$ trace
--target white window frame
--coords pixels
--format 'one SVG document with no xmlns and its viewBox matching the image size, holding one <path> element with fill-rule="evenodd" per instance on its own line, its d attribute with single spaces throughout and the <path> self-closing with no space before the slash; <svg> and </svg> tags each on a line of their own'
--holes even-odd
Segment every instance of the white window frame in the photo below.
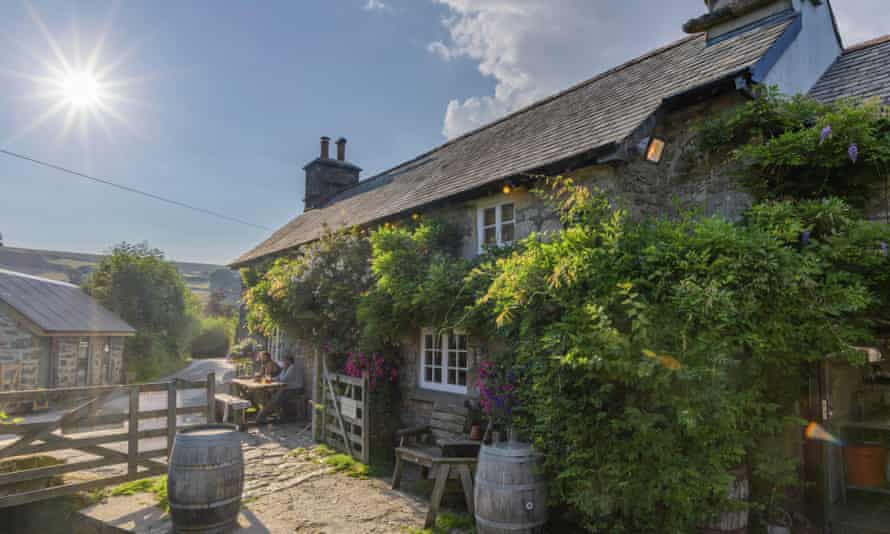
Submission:
<svg viewBox="0 0 890 534">
<path fill-rule="evenodd" d="M 485 249 L 484 234 L 485 229 L 493 227 L 490 225 L 486 225 L 484 221 L 485 210 L 494 208 L 496 217 L 494 226 L 496 231 L 496 246 L 501 247 L 505 245 L 513 243 L 516 239 L 517 226 L 516 211 L 516 204 L 514 200 L 498 199 L 499 200 L 477 205 L 477 249 L 479 254 L 483 253 Z M 514 230 L 513 240 L 509 241 L 504 241 L 502 235 L 502 229 L 505 222 L 502 217 L 503 207 L 507 205 L 512 205 L 513 211 L 513 219 L 505 223 L 512 223 Z"/>
<path fill-rule="evenodd" d="M 459 330 L 440 331 L 432 328 L 424 328 L 421 332 L 418 358 L 419 382 L 420 388 L 464 395 L 468 394 L 469 374 L 471 356 L 469 345 L 469 338 L 466 332 Z M 425 373 L 426 367 L 426 354 L 427 350 L 425 339 L 427 335 L 432 335 L 434 344 L 441 333 L 441 345 L 434 349 L 440 353 L 442 366 L 433 366 L 441 369 L 443 382 L 427 381 Z M 459 336 L 467 337 L 466 354 L 467 367 L 463 368 L 458 366 L 456 361 L 452 366 L 450 360 L 449 337 L 452 333 Z M 467 373 L 467 385 L 448 384 L 448 371 L 453 368 Z"/>
</svg>

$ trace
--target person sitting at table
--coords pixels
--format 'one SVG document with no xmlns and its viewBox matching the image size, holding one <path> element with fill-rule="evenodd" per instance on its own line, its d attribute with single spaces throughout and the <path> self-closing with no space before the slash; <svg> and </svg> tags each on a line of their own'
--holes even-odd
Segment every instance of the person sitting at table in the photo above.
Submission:
<svg viewBox="0 0 890 534">
<path fill-rule="evenodd" d="M 281 372 L 281 366 L 271 358 L 271 354 L 267 351 L 263 351 L 261 354 L 261 377 L 265 378 L 274 379 L 278 377 Z"/>
<path fill-rule="evenodd" d="M 257 416 L 257 422 L 262 424 L 268 422 L 268 415 L 274 411 L 281 411 L 282 407 L 303 394 L 303 371 L 302 366 L 296 365 L 294 356 L 288 355 L 285 359 L 285 368 L 275 380 L 284 384 L 284 388 L 276 393 L 274 397 L 264 406 Z"/>
</svg>

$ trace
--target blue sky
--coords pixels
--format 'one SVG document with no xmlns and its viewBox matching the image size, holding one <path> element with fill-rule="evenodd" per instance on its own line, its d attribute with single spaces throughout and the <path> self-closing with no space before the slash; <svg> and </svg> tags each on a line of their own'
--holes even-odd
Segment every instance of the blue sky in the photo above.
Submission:
<svg viewBox="0 0 890 534">
<path fill-rule="evenodd" d="M 365 169 L 364 178 L 439 144 L 447 138 L 680 36 L 680 24 L 703 11 L 701 0 L 596 2 L 585 0 L 349 0 L 257 2 L 207 1 L 174 2 L 36 1 L 29 4 L 11 0 L 0 7 L 0 147 L 277 229 L 302 210 L 303 165 L 317 155 L 319 135 L 349 138 L 348 159 Z M 153 201 L 0 155 L 0 228 L 6 245 L 90 252 L 104 251 L 116 242 L 146 240 L 176 259 L 224 263 L 258 243 L 269 233 Z M 106 36 L 94 69 L 104 72 L 107 111 L 73 114 L 67 129 L 64 110 L 33 126 L 59 102 L 59 96 L 46 94 L 62 55 L 71 65 L 85 64 L 102 36 Z M 850 43 L 890 31 L 890 20 L 877 0 L 834 0 L 845 36 Z"/>
</svg>

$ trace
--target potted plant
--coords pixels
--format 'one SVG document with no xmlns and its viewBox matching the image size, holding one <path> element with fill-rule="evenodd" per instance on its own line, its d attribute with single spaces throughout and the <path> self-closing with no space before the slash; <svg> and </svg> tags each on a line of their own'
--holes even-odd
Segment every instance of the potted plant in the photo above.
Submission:
<svg viewBox="0 0 890 534">
<path fill-rule="evenodd" d="M 470 427 L 469 438 L 472 440 L 481 441 L 483 437 L 482 427 L 483 417 L 483 412 L 481 402 L 476 399 L 467 399 L 464 404 L 468 411 L 468 419 Z"/>
<path fill-rule="evenodd" d="M 754 470 L 757 477 L 768 484 L 769 489 L 766 500 L 762 508 L 762 520 L 766 527 L 768 534 L 790 534 L 793 521 L 791 514 L 787 511 L 788 490 L 799 484 L 797 461 L 786 456 L 779 450 L 765 450 L 760 453 Z"/>
<path fill-rule="evenodd" d="M 483 360 L 480 364 L 478 384 L 479 400 L 483 413 L 490 419 L 485 433 L 484 440 L 494 443 L 501 441 L 502 436 L 506 435 L 511 442 L 515 439 L 512 426 L 513 409 L 517 403 L 516 392 L 516 374 L 512 371 L 489 360 Z"/>
</svg>

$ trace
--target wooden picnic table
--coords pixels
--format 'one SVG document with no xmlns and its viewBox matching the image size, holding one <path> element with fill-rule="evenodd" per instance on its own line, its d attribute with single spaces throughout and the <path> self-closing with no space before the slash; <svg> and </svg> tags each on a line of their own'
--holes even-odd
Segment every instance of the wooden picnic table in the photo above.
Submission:
<svg viewBox="0 0 890 534">
<path fill-rule="evenodd" d="M 267 382 L 256 378 L 235 378 L 230 382 L 237 391 L 239 396 L 250 401 L 257 410 L 257 413 L 269 402 L 274 394 L 286 387 L 285 383 L 273 381 Z"/>
</svg>

